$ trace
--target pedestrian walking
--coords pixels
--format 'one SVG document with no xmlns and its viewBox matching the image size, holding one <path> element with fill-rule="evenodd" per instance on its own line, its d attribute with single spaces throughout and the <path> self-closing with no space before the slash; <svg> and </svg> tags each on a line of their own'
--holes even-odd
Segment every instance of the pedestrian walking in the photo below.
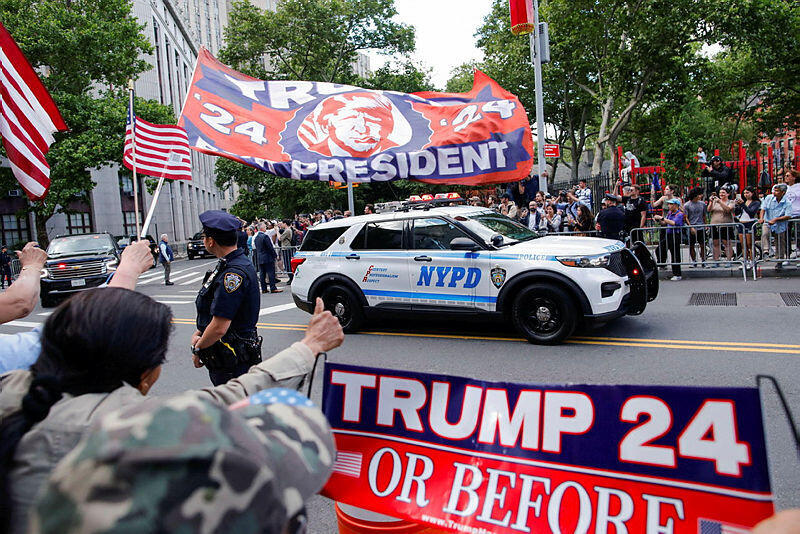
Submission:
<svg viewBox="0 0 800 534">
<path fill-rule="evenodd" d="M 196 323 L 197 329 L 192 337 L 191 344 L 194 364 L 197 368 L 205 366 L 214 385 L 222 384 L 245 373 L 252 366 L 261 361 L 261 340 L 256 331 L 260 302 L 257 277 L 252 264 L 237 245 L 237 231 L 240 226 L 239 220 L 229 213 L 219 210 L 210 210 L 199 215 L 203 228 L 205 249 L 220 259 L 214 270 L 207 274 L 196 300 L 197 316 Z"/>
<path fill-rule="evenodd" d="M 6 282 L 10 288 L 12 281 L 12 276 L 11 265 L 12 259 L 8 252 L 7 248 L 4 244 L 0 253 L 0 288 L 5 288 Z"/>
<path fill-rule="evenodd" d="M 259 223 L 259 232 L 254 241 L 259 263 L 259 280 L 262 293 L 279 293 L 283 291 L 277 288 L 277 282 L 275 270 L 275 264 L 277 256 L 271 237 L 266 233 L 267 227 L 265 223 Z M 267 277 L 269 280 L 269 286 L 267 283 Z"/>
<path fill-rule="evenodd" d="M 160 239 L 159 248 L 159 259 L 164 268 L 164 282 L 167 287 L 175 284 L 170 281 L 171 263 L 174 259 L 174 255 L 172 250 L 168 243 L 168 238 L 167 234 L 162 234 Z"/>
</svg>

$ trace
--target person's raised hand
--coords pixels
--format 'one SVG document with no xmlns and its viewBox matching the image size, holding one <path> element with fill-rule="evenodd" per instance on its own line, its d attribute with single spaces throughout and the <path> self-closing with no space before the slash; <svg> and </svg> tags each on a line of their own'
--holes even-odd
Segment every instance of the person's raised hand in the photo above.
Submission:
<svg viewBox="0 0 800 534">
<path fill-rule="evenodd" d="M 119 270 L 129 269 L 137 276 L 149 270 L 153 264 L 153 257 L 150 248 L 149 240 L 144 239 L 134 242 L 125 247 L 121 255 Z"/>
<path fill-rule="evenodd" d="M 37 242 L 28 242 L 21 251 L 17 251 L 17 256 L 21 263 L 22 268 L 30 266 L 38 270 L 42 269 L 45 263 L 47 256 L 46 251 L 38 247 Z"/>
<path fill-rule="evenodd" d="M 753 534 L 800 534 L 800 509 L 790 509 L 781 511 L 757 524 L 752 531 Z"/>
<path fill-rule="evenodd" d="M 317 297 L 314 312 L 306 330 L 305 336 L 302 341 L 315 355 L 322 352 L 326 352 L 341 345 L 344 339 L 344 335 L 340 322 L 330 312 L 324 309 L 324 304 L 321 298 Z"/>
</svg>

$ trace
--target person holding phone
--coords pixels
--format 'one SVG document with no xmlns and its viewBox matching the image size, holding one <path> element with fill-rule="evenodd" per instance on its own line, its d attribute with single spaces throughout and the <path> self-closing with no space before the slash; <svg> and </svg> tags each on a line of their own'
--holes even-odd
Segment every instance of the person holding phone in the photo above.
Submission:
<svg viewBox="0 0 800 534">
<path fill-rule="evenodd" d="M 761 204 L 756 188 L 750 186 L 745 188 L 742 195 L 737 195 L 735 209 L 735 214 L 738 221 L 744 225 L 744 229 L 739 231 L 739 240 L 744 252 L 745 258 L 747 263 L 746 268 L 751 268 L 753 259 L 753 238 L 752 229 L 759 215 Z"/>
<path fill-rule="evenodd" d="M 733 217 L 733 213 L 735 205 L 734 201 L 729 198 L 729 189 L 722 187 L 717 194 L 713 192 L 709 200 L 708 211 L 710 215 L 710 223 L 714 225 L 729 224 L 734 222 Z M 712 246 L 714 262 L 711 267 L 718 267 L 723 245 L 725 248 L 725 252 L 728 262 L 732 262 L 734 250 L 731 242 L 734 233 L 731 227 L 724 227 L 715 226 L 711 227 L 713 244 Z"/>
</svg>

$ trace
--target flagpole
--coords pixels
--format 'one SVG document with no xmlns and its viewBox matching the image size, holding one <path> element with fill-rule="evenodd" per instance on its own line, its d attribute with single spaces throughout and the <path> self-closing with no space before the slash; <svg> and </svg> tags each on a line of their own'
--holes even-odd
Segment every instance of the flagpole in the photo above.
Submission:
<svg viewBox="0 0 800 534">
<path fill-rule="evenodd" d="M 162 189 L 164 182 L 165 178 L 164 173 L 162 173 L 155 191 L 154 192 L 150 207 L 149 209 L 142 228 L 141 235 L 146 235 L 152 218 L 154 213 L 155 207 L 158 201 L 160 193 Z"/>
<path fill-rule="evenodd" d="M 134 113 L 134 82 L 131 78 L 129 81 L 129 114 L 131 123 L 132 143 L 132 164 L 133 182 L 134 204 L 134 211 L 136 232 L 137 240 L 142 238 L 139 214 L 139 193 L 137 173 L 136 154 L 136 125 Z"/>
</svg>

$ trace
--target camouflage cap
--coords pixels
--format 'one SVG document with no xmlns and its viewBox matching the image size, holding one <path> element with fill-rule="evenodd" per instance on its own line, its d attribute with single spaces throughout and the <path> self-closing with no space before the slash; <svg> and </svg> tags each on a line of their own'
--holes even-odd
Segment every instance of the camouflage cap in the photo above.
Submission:
<svg viewBox="0 0 800 534">
<path fill-rule="evenodd" d="M 155 399 L 111 413 L 93 425 L 78 445 L 56 466 L 32 515 L 32 532 L 52 533 L 161 532 L 184 533 L 280 533 L 293 516 L 303 508 L 304 501 L 322 487 L 331 472 L 335 451 L 331 430 L 322 412 L 316 407 L 298 404 L 248 404 L 234 411 L 193 394 L 186 394 L 164 400 Z"/>
</svg>

